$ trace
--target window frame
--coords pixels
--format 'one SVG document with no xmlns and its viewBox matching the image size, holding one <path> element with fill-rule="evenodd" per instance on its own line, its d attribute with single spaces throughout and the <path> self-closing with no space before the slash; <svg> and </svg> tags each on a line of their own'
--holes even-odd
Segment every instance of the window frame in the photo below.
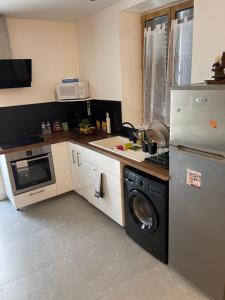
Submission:
<svg viewBox="0 0 225 300">
<path fill-rule="evenodd" d="M 176 18 L 176 13 L 182 10 L 183 10 L 194 7 L 194 0 L 188 0 L 180 3 L 174 4 L 176 5 L 171 6 L 171 21 L 175 20 Z"/>
<path fill-rule="evenodd" d="M 144 14 L 141 18 L 141 22 L 142 26 L 141 31 L 142 29 L 142 49 L 143 51 L 144 32 L 145 26 L 145 22 L 152 19 L 163 16 L 168 15 L 169 24 L 168 33 L 170 33 L 172 21 L 176 19 L 176 13 L 179 11 L 194 7 L 194 0 L 186 0 L 169 6 L 160 8 L 153 10 L 150 11 Z"/>
</svg>

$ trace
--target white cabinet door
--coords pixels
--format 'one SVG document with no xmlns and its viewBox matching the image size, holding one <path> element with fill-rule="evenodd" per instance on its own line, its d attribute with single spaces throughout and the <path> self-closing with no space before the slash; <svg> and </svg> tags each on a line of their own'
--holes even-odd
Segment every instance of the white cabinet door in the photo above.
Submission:
<svg viewBox="0 0 225 300">
<path fill-rule="evenodd" d="M 86 184 L 84 188 L 84 197 L 91 203 L 111 218 L 122 226 L 124 226 L 124 208 L 122 192 L 121 185 L 121 171 L 120 162 L 107 156 L 88 149 L 84 147 L 84 160 L 83 164 L 84 174 L 86 174 L 85 180 Z M 99 172 L 103 174 L 103 182 L 104 198 L 95 198 L 95 189 Z"/>
<path fill-rule="evenodd" d="M 76 145 L 72 143 L 68 143 L 69 154 L 70 166 L 71 171 L 72 181 L 73 190 L 76 190 L 78 184 L 77 179 L 77 172 L 78 174 L 77 168 L 76 151 Z"/>
<path fill-rule="evenodd" d="M 80 146 L 72 143 L 69 143 L 69 155 L 71 171 L 72 177 L 73 189 L 78 193 L 83 196 L 85 181 L 85 176 L 83 166 L 83 147 Z"/>
<path fill-rule="evenodd" d="M 92 204 L 122 226 L 124 226 L 124 218 L 123 199 L 121 189 L 121 185 L 120 162 L 109 157 L 105 155 L 100 154 L 96 152 L 72 143 L 69 143 L 69 153 L 71 168 L 73 183 L 74 190 L 88 200 Z M 99 173 L 103 173 L 103 184 L 104 194 L 105 194 L 103 198 L 95 198 L 95 191 L 97 179 Z"/>
<path fill-rule="evenodd" d="M 58 194 L 62 194 L 72 190 L 73 189 L 71 173 L 69 155 L 68 144 L 67 142 L 64 142 L 55 144 L 51 145 L 53 160 L 56 179 L 56 183 L 57 189 Z"/>
<path fill-rule="evenodd" d="M 107 179 L 107 174 L 103 173 L 104 188 L 103 186 L 104 192 L 104 197 L 102 198 L 96 198 L 95 195 L 96 180 L 87 176 L 86 179 L 86 184 L 84 193 L 84 197 L 92 204 L 116 222 L 122 226 L 124 226 L 124 215 L 123 202 L 122 198 L 120 194 L 112 190 L 108 189 L 106 185 L 105 186 L 105 182 Z"/>
</svg>

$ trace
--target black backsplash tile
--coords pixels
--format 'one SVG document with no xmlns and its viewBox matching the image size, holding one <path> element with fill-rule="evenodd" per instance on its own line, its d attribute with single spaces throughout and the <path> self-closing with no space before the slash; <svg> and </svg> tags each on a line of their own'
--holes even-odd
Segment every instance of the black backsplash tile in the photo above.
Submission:
<svg viewBox="0 0 225 300">
<path fill-rule="evenodd" d="M 112 131 L 113 133 L 117 132 L 120 127 L 122 123 L 122 119 L 121 102 L 119 101 L 98 100 L 92 100 L 91 103 L 92 114 L 92 118 L 94 125 L 96 120 L 103 121 L 107 120 L 106 119 L 106 114 L 108 111 L 111 121 L 111 125 Z"/>
<path fill-rule="evenodd" d="M 42 121 L 55 121 L 53 120 L 67 121 L 69 125 L 69 128 L 76 128 L 82 118 L 87 118 L 87 106 L 86 101 L 80 101 L 76 102 L 52 102 L 36 104 L 7 107 L 0 108 L 0 141 L 41 133 L 41 129 L 40 125 Z M 109 112 L 112 124 L 112 130 L 115 131 L 120 126 L 122 117 L 121 116 L 121 102 L 115 101 L 91 100 L 91 107 L 92 115 L 90 118 L 93 124 L 95 124 L 96 119 L 101 120 L 105 120 L 106 112 Z"/>
</svg>

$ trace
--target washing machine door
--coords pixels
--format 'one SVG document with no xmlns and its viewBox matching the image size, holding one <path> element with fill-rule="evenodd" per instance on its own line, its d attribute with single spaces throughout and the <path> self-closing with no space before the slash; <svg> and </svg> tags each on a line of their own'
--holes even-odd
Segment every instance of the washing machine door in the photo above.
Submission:
<svg viewBox="0 0 225 300">
<path fill-rule="evenodd" d="M 128 197 L 128 205 L 129 213 L 131 217 L 138 226 L 143 230 L 147 230 L 152 233 L 157 230 L 158 224 L 158 220 L 156 210 L 153 205 L 151 200 L 145 194 L 135 189 L 129 192 Z"/>
</svg>

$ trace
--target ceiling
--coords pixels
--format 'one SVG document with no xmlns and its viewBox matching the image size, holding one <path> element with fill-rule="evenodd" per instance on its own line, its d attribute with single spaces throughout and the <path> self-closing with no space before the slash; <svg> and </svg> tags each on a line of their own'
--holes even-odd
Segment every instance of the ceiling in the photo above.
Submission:
<svg viewBox="0 0 225 300">
<path fill-rule="evenodd" d="M 2 14 L 11 17 L 25 18 L 38 19 L 44 19 L 66 21 L 75 21 L 87 16 L 93 14 L 102 9 L 112 5 L 121 1 L 122 0 L 98 0 L 94 1 L 86 0 L 0 0 L 0 14 Z"/>
</svg>

